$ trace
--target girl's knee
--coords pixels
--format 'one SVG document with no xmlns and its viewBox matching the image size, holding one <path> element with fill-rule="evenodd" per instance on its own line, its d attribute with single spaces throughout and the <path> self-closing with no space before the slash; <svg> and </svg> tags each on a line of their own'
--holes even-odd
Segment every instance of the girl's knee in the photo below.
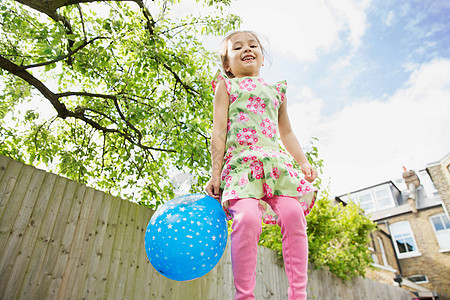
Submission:
<svg viewBox="0 0 450 300">
<path fill-rule="evenodd" d="M 233 216 L 234 221 L 233 223 L 233 227 L 240 226 L 241 226 L 246 230 L 261 230 L 262 226 L 262 219 L 261 215 L 257 212 L 251 211 L 245 211 L 247 212 L 242 212 L 238 213 Z"/>
<path fill-rule="evenodd" d="M 303 210 L 301 208 L 299 209 L 295 209 L 285 210 L 281 213 L 279 214 L 279 218 L 278 225 L 285 228 L 288 231 L 302 231 L 306 230 L 306 221 Z"/>
</svg>

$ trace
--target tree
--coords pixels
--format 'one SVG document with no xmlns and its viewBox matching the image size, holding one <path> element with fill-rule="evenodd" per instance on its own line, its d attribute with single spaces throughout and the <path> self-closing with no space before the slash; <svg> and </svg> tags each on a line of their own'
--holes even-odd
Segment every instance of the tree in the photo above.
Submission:
<svg viewBox="0 0 450 300">
<path fill-rule="evenodd" d="M 208 53 L 197 39 L 198 34 L 223 34 L 239 25 L 239 18 L 232 15 L 219 16 L 230 0 L 215 1 L 205 0 L 204 5 L 215 11 L 207 17 L 191 16 L 177 20 L 171 19 L 169 13 L 176 0 L 145 3 L 141 0 L 116 1 L 72 0 L 5 0 L 0 3 L 0 86 L 4 92 L 0 94 L 0 154 L 34 165 L 42 165 L 56 173 L 138 202 L 156 206 L 174 196 L 174 183 L 169 180 L 174 169 L 190 174 L 197 179 L 190 192 L 202 191 L 210 170 L 209 149 L 212 109 L 212 91 L 210 84 L 213 53 Z M 322 198 L 308 217 L 311 260 L 318 266 L 327 266 L 341 278 L 360 273 L 369 260 L 364 239 L 371 226 L 354 208 L 337 210 Z M 264 228 L 261 243 L 281 253 L 281 237 L 277 226 Z M 39 110 L 29 109 L 22 113 L 21 105 L 37 99 L 49 104 L 51 112 L 39 114 Z M 312 143 L 307 155 L 311 163 L 320 171 L 322 164 L 316 148 Z M 320 188 L 319 178 L 315 184 Z"/>
<path fill-rule="evenodd" d="M 212 109 L 212 90 L 209 83 L 215 54 L 206 51 L 197 38 L 200 34 L 223 34 L 239 25 L 239 18 L 233 15 L 219 16 L 230 0 L 214 1 L 208 0 L 202 4 L 215 12 L 208 16 L 190 16 L 173 21 L 169 14 L 176 0 L 145 3 L 141 0 L 118 1 L 70 0 L 7 0 L 0 3 L 0 75 L 3 92 L 0 96 L 0 154 L 35 165 L 42 165 L 56 173 L 130 199 L 155 205 L 173 197 L 173 185 L 170 181 L 170 172 L 177 169 L 193 174 L 197 181 L 192 190 L 197 192 L 205 183 L 210 166 L 209 155 L 209 137 Z M 52 112 L 44 116 L 31 108 L 18 116 L 17 107 L 37 98 L 51 104 Z"/>
</svg>

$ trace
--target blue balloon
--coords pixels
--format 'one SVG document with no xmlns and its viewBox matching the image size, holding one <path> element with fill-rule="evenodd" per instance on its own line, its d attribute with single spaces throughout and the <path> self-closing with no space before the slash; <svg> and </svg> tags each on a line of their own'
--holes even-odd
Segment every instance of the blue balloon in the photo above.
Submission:
<svg viewBox="0 0 450 300">
<path fill-rule="evenodd" d="M 193 280 L 206 274 L 215 267 L 223 255 L 227 242 L 228 233 L 225 213 L 217 200 L 209 196 L 201 194 L 189 194 L 172 200 L 159 207 L 148 224 L 145 236 L 145 247 L 147 255 L 153 267 L 162 275 L 172 280 L 181 281 Z"/>
</svg>

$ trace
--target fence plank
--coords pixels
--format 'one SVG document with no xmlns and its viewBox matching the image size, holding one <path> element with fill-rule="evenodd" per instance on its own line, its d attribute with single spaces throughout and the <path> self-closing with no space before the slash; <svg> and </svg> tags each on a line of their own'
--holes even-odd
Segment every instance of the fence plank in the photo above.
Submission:
<svg viewBox="0 0 450 300">
<path fill-rule="evenodd" d="M 32 176 L 32 172 L 28 172 L 22 168 L 22 164 L 13 164 L 11 167 L 11 171 L 9 174 L 5 174 L 7 181 L 4 194 L 2 196 L 3 213 L 1 218 L 0 227 L 0 249 L 3 249 L 9 240 L 12 228 L 24 200 L 28 185 Z M 4 268 L 7 267 L 0 263 L 0 273 L 4 273 Z"/>
<path fill-rule="evenodd" d="M 73 193 L 72 205 L 66 220 L 64 233 L 64 237 L 61 242 L 60 251 L 61 256 L 56 263 L 54 272 L 55 276 L 55 280 L 52 283 L 49 289 L 57 291 L 54 297 L 61 299 L 61 295 L 63 295 L 68 291 L 64 288 L 68 286 L 64 284 L 66 275 L 70 274 L 70 259 L 73 241 L 77 228 L 78 222 L 82 208 L 87 187 L 79 183 Z"/>
<path fill-rule="evenodd" d="M 138 239 L 136 242 L 135 246 L 138 250 L 137 258 L 136 275 L 136 279 L 134 285 L 135 294 L 134 295 L 134 299 L 150 299 L 149 296 L 150 280 L 146 279 L 154 270 L 150 264 L 148 258 L 146 254 L 145 245 L 145 235 L 147 226 L 153 213 L 153 211 L 146 207 L 139 207 L 137 214 L 137 226 L 139 227 L 138 232 Z"/>
<path fill-rule="evenodd" d="M 58 294 L 58 299 L 79 299 L 75 297 L 84 279 L 83 274 L 84 274 L 83 267 L 80 262 L 83 258 L 82 256 L 86 253 L 84 250 L 88 245 L 85 240 L 85 232 L 91 209 L 93 202 L 93 198 L 95 193 L 94 189 L 87 187 L 83 195 L 80 211 L 77 221 L 76 226 L 70 246 L 68 260 L 61 284 Z"/>
<path fill-rule="evenodd" d="M 83 299 L 95 299 L 99 297 L 96 291 L 98 287 L 101 283 L 101 279 L 98 278 L 98 268 L 102 253 L 105 237 L 108 217 L 111 205 L 110 197 L 109 199 L 106 194 L 102 197 L 95 197 L 95 201 L 99 203 L 99 206 L 94 208 L 98 211 L 97 217 L 92 217 L 92 224 L 93 228 L 89 231 L 93 240 L 93 248 L 90 255 L 90 259 L 86 266 L 88 270 L 85 284 L 83 290 Z M 96 230 L 93 233 L 92 230 Z"/>
<path fill-rule="evenodd" d="M 126 209 L 126 213 L 124 214 L 124 218 L 120 224 L 123 229 L 123 238 L 121 246 L 120 245 L 121 250 L 119 253 L 118 262 L 120 270 L 117 277 L 116 282 L 114 289 L 114 295 L 115 299 L 125 299 L 125 290 L 127 282 L 127 273 L 126 271 L 129 266 L 131 241 L 132 234 L 129 232 L 130 228 L 134 223 L 133 219 L 135 218 L 136 214 L 136 205 L 130 202 L 127 202 Z"/>
<path fill-rule="evenodd" d="M 50 299 L 56 298 L 58 294 L 67 264 L 69 257 L 69 251 L 76 225 L 76 221 L 79 215 L 81 206 L 81 197 L 83 197 L 85 192 L 85 187 L 73 181 L 69 181 L 66 188 L 55 225 L 54 231 L 52 235 L 52 240 L 54 240 L 52 250 L 47 254 L 49 267 L 48 272 L 49 281 L 47 294 Z"/>
<path fill-rule="evenodd" d="M 124 299 L 135 299 L 134 294 L 134 284 L 136 273 L 137 258 L 138 248 L 142 246 L 139 243 L 139 233 L 137 229 L 137 216 L 139 205 L 129 202 L 133 207 L 130 215 L 128 219 L 127 228 L 128 245 L 129 245 L 127 253 L 128 253 L 123 261 L 124 272 L 126 269 L 126 280 L 124 294 Z"/>
<path fill-rule="evenodd" d="M 12 192 L 15 186 L 16 181 L 19 175 L 21 170 L 24 165 L 20 163 L 12 161 L 12 160 L 3 156 L 0 156 L 2 159 L 1 163 L 2 177 L 0 183 L 0 217 L 2 217 Z"/>
<path fill-rule="evenodd" d="M 14 161 L 7 157 L 0 155 L 0 187 L 3 180 L 3 176 L 8 168 L 9 163 Z M 1 192 L 1 188 L 0 190 Z"/>
<path fill-rule="evenodd" d="M 40 273 L 39 289 L 37 291 L 36 296 L 38 299 L 42 299 L 48 296 L 50 291 L 49 290 L 54 276 L 53 271 L 59 255 L 59 246 L 63 237 L 62 237 L 67 219 L 68 213 L 72 204 L 72 199 L 65 202 L 64 200 L 67 194 L 74 191 L 72 190 L 75 186 L 73 182 L 65 180 L 64 184 L 60 187 L 57 185 L 52 196 L 55 202 L 54 201 L 53 209 L 50 209 L 50 217 L 52 221 L 49 225 L 44 234 L 48 241 Z"/>
<path fill-rule="evenodd" d="M 77 264 L 76 281 L 76 287 L 71 290 L 71 299 L 83 299 L 86 294 L 85 285 L 90 271 L 90 262 L 93 255 L 93 249 L 95 241 L 95 232 L 97 224 L 103 196 L 97 191 L 92 189 L 93 193 L 89 200 L 91 204 L 86 216 L 85 225 L 78 236 L 79 240 L 78 242 L 84 246 L 78 250 Z M 84 299 L 91 299 L 88 297 Z"/>
<path fill-rule="evenodd" d="M 120 211 L 121 204 L 123 201 L 114 197 L 108 194 L 104 199 L 105 203 L 108 202 L 110 206 L 108 214 L 106 220 L 106 226 L 103 240 L 103 244 L 101 249 L 101 253 L 96 272 L 97 276 L 95 292 L 96 292 L 96 298 L 102 298 L 105 294 L 106 287 L 108 280 L 113 281 L 113 279 L 108 277 L 108 273 L 110 265 L 112 251 L 117 228 L 117 222 Z"/>
<path fill-rule="evenodd" d="M 32 251 L 33 256 L 27 269 L 27 274 L 25 278 L 26 281 L 31 283 L 26 289 L 25 294 L 30 295 L 36 295 L 39 289 L 42 288 L 41 281 L 43 278 L 42 269 L 45 268 L 44 264 L 45 256 L 51 241 L 51 235 L 61 200 L 61 196 L 65 188 L 67 181 L 66 179 L 59 177 L 55 177 L 55 183 L 52 187 L 51 191 L 46 191 L 45 194 L 48 198 L 44 197 L 44 200 L 49 200 L 42 203 L 46 208 L 37 210 L 44 215 L 34 215 L 32 219 L 33 220 L 38 223 L 39 230 L 37 238 Z"/>
<path fill-rule="evenodd" d="M 34 282 L 31 281 L 33 274 L 38 266 L 39 258 L 36 256 L 39 252 L 35 252 L 36 244 L 38 244 L 39 234 L 48 206 L 57 177 L 52 174 L 46 173 L 32 212 L 30 218 L 27 229 L 23 236 L 23 241 L 21 249 L 25 258 L 25 262 L 23 262 L 23 270 L 20 270 L 22 278 L 17 280 L 17 291 L 18 297 L 26 299 L 31 297 L 29 293 L 33 288 Z"/>
<path fill-rule="evenodd" d="M 33 209 L 45 176 L 45 172 L 36 169 L 28 171 L 33 174 L 27 188 L 22 205 L 12 227 L 8 242 L 8 247 L 3 251 L 3 255 L 1 255 L 0 265 L 8 267 L 2 269 L 1 273 L 10 274 L 8 281 L 2 281 L 0 284 L 0 291 L 4 291 L 3 295 L 13 295 L 17 289 L 17 281 L 26 266 L 25 252 L 22 245 L 24 242 L 24 235 L 27 229 Z"/>
<path fill-rule="evenodd" d="M 111 254 L 110 269 L 109 267 L 107 279 L 108 277 L 105 293 L 105 297 L 109 299 L 120 299 L 122 292 L 124 283 L 120 273 L 120 263 L 121 255 L 123 250 L 122 248 L 124 245 L 124 238 L 126 234 L 125 226 L 129 211 L 130 207 L 127 202 L 122 202 L 120 208 L 119 216 L 117 220 L 114 240 L 113 245 L 113 250 Z"/>
</svg>

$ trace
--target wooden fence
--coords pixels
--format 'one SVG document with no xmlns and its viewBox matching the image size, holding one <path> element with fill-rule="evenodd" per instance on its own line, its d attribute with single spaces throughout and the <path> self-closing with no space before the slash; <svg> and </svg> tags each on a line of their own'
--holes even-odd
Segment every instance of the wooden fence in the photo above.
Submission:
<svg viewBox="0 0 450 300">
<path fill-rule="evenodd" d="M 228 246 L 219 264 L 207 275 L 199 279 L 187 282 L 179 282 L 168 280 L 153 269 L 147 258 L 144 247 L 144 237 L 147 224 L 153 213 L 149 208 L 116 198 L 78 183 L 0 156 L 0 299 L 123 299 L 224 300 L 233 299 L 234 291 L 229 250 Z M 411 299 L 409 292 L 396 287 L 375 282 L 367 279 L 357 278 L 347 285 L 325 270 L 310 271 L 308 289 L 308 299 L 384 299 Z M 288 285 L 282 264 L 271 250 L 260 247 L 257 274 L 256 299 L 287 299 L 286 292 Z"/>
</svg>

